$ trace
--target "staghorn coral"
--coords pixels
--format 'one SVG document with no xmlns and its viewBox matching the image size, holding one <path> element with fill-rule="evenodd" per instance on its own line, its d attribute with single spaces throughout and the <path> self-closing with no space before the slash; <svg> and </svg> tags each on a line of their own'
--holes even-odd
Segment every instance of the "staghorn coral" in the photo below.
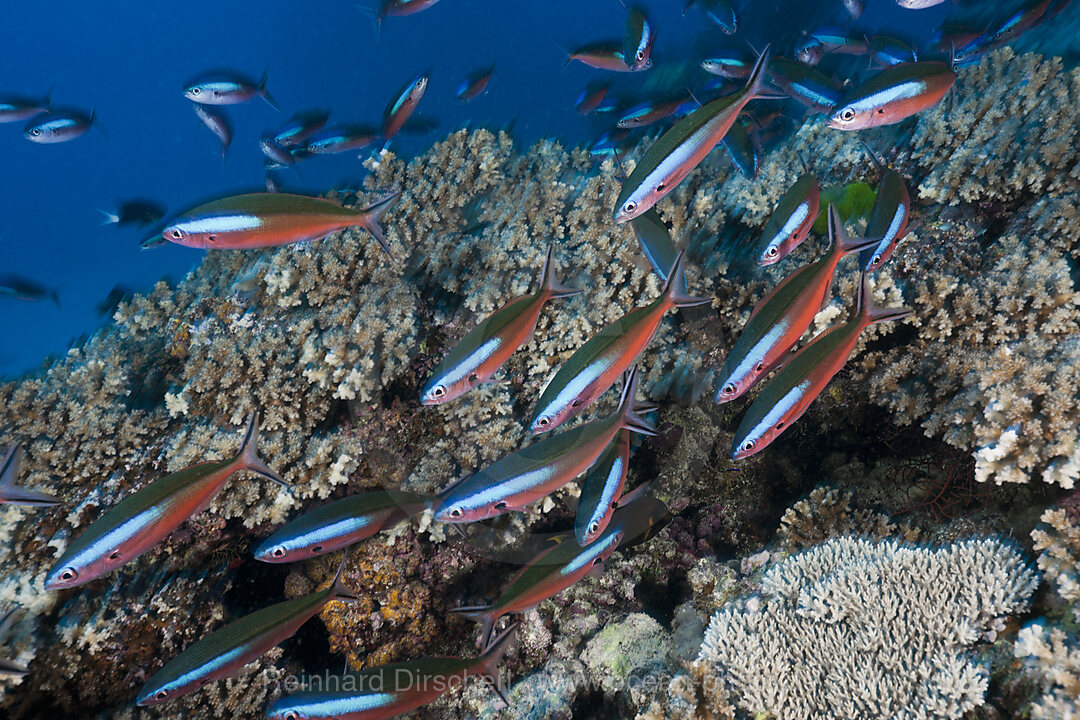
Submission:
<svg viewBox="0 0 1080 720">
<path fill-rule="evenodd" d="M 762 578 L 763 600 L 752 598 L 745 608 L 732 604 L 714 614 L 696 663 L 713 665 L 738 694 L 738 705 L 753 713 L 768 712 L 779 720 L 848 716 L 892 718 L 927 717 L 956 718 L 982 703 L 987 684 L 985 670 L 959 653 L 994 625 L 997 618 L 1023 610 L 1038 580 L 1013 547 L 996 539 L 972 540 L 934 550 L 839 537 L 773 565 Z"/>
</svg>

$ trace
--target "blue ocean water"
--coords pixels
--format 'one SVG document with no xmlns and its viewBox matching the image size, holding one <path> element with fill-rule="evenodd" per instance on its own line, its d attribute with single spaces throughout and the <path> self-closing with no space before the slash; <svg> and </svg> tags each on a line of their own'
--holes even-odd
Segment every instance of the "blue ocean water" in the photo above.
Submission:
<svg viewBox="0 0 1080 720">
<path fill-rule="evenodd" d="M 462 126 L 511 127 L 520 144 L 551 136 L 573 145 L 593 140 L 611 120 L 577 115 L 572 104 L 586 83 L 611 76 L 577 63 L 563 68 L 567 50 L 594 41 L 621 37 L 627 10 L 616 0 L 552 0 L 509 3 L 492 0 L 445 0 L 414 16 L 386 19 L 377 38 L 371 14 L 356 2 L 335 0 L 308 7 L 284 0 L 229 2 L 141 3 L 107 0 L 90 5 L 64 0 L 45 7 L 31 3 L 11 3 L 5 10 L 5 40 L 0 46 L 0 94 L 43 95 L 52 87 L 54 107 L 94 110 L 100 128 L 67 144 L 37 145 L 22 139 L 22 123 L 0 125 L 5 170 L 0 177 L 0 275 L 14 273 L 59 289 L 60 305 L 0 298 L 0 376 L 16 375 L 40 365 L 47 356 L 63 353 L 74 339 L 108 321 L 94 311 L 115 285 L 144 290 L 163 276 L 177 280 L 201 259 L 202 251 L 169 245 L 146 252 L 138 247 L 146 233 L 138 228 L 101 226 L 102 213 L 131 198 L 151 198 L 175 213 L 214 197 L 263 188 L 265 172 L 257 138 L 301 109 L 327 108 L 332 122 L 378 125 L 385 104 L 419 71 L 431 71 L 431 83 L 417 113 L 439 121 L 436 130 L 424 136 L 402 136 L 392 147 L 408 156 Z M 616 93 L 643 100 L 660 77 L 688 77 L 699 59 L 716 50 L 772 43 L 789 51 L 807 31 L 824 24 L 856 27 L 870 34 L 882 30 L 916 41 L 925 39 L 954 8 L 949 4 L 912 14 L 885 0 L 868 0 L 865 14 L 854 25 L 840 1 L 743 3 L 738 35 L 724 36 L 696 7 L 684 14 L 681 0 L 640 2 L 657 30 L 653 56 L 658 69 L 677 68 L 685 74 L 636 73 L 616 76 Z M 223 166 L 216 139 L 201 125 L 181 90 L 186 81 L 215 68 L 231 69 L 256 79 L 266 70 L 281 113 L 260 101 L 224 108 L 234 128 L 234 141 Z M 362 162 L 353 154 L 316 158 L 303 164 L 300 176 L 288 169 L 277 174 L 286 190 L 315 193 L 363 178 Z M 454 92 L 464 77 L 494 61 L 498 64 L 488 92 L 467 105 L 455 101 Z"/>
</svg>

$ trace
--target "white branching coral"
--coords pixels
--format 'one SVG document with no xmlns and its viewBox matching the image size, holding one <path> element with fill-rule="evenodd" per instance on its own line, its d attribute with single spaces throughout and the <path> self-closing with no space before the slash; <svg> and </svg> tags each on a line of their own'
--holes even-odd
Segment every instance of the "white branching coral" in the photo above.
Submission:
<svg viewBox="0 0 1080 720">
<path fill-rule="evenodd" d="M 737 692 L 739 705 L 752 713 L 768 712 L 778 720 L 830 720 L 841 716 L 873 719 L 957 718 L 983 702 L 988 672 L 962 653 L 1002 618 L 1024 608 L 1038 578 L 1012 545 L 997 539 L 967 540 L 937 550 L 850 538 L 837 538 L 775 564 L 762 578 L 763 595 L 754 612 L 732 604 L 714 614 L 696 663 L 710 665 Z"/>
</svg>

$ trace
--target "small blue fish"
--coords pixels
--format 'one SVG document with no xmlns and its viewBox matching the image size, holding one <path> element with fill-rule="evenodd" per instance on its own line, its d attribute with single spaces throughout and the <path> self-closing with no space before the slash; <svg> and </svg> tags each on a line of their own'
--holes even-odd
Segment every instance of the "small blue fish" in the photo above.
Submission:
<svg viewBox="0 0 1080 720">
<path fill-rule="evenodd" d="M 229 78 L 225 76 L 194 82 L 184 88 L 183 93 L 188 100 L 201 104 L 212 105 L 227 105 L 244 103 L 255 97 L 260 97 L 275 110 L 280 109 L 266 87 L 269 73 L 264 72 L 260 81 L 257 85 L 246 79 L 230 73 Z"/>
<path fill-rule="evenodd" d="M 93 125 L 96 111 L 92 110 L 91 114 L 87 116 L 77 111 L 50 111 L 34 117 L 24 128 L 24 139 L 40 144 L 55 144 L 71 141 L 85 134 Z"/>
<path fill-rule="evenodd" d="M 273 134 L 272 139 L 280 146 L 289 148 L 303 145 L 306 141 L 324 128 L 330 114 L 324 110 L 313 110 L 298 113 L 282 126 Z"/>
</svg>

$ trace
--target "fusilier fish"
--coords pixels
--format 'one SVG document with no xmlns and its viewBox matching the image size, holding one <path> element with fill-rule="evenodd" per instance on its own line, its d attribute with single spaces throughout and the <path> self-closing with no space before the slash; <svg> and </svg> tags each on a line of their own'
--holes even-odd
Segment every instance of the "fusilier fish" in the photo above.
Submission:
<svg viewBox="0 0 1080 720">
<path fill-rule="evenodd" d="M 85 134 L 93 125 L 95 118 L 96 111 L 92 110 L 91 114 L 87 116 L 78 111 L 68 110 L 57 110 L 40 114 L 31 119 L 24 129 L 24 137 L 32 142 L 40 144 L 56 144 L 71 141 Z"/>
<path fill-rule="evenodd" d="M 134 199 L 121 203 L 114 212 L 99 210 L 105 218 L 101 225 L 115 224 L 120 226 L 133 225 L 143 226 L 152 224 L 160 220 L 165 214 L 165 209 L 156 202 L 151 200 Z"/>
<path fill-rule="evenodd" d="M 385 108 L 382 126 L 382 136 L 386 142 L 395 137 L 412 114 L 426 91 L 429 80 L 426 74 L 421 73 L 406 84 L 391 103 Z"/>
<path fill-rule="evenodd" d="M 280 146 L 290 148 L 303 145 L 307 140 L 323 129 L 327 122 L 330 112 L 323 110 L 311 110 L 296 114 L 273 134 L 272 139 Z"/>
<path fill-rule="evenodd" d="M 430 703 L 448 690 L 462 683 L 468 676 L 481 676 L 505 704 L 505 692 L 500 683 L 499 663 L 516 637 L 517 625 L 510 627 L 492 642 L 479 658 L 432 657 L 380 666 L 342 676 L 333 686 L 341 689 L 304 691 L 286 695 L 273 702 L 267 711 L 267 720 L 385 720 Z"/>
<path fill-rule="evenodd" d="M 646 127 L 672 115 L 685 101 L 681 98 L 664 102 L 656 102 L 648 101 L 626 110 L 623 116 L 616 123 L 617 127 L 622 128 Z"/>
<path fill-rule="evenodd" d="M 564 65 L 576 60 L 593 68 L 616 72 L 636 72 L 650 69 L 652 64 L 651 59 L 646 60 L 643 66 L 635 69 L 628 64 L 621 48 L 617 43 L 601 42 L 584 46 L 570 53 Z"/>
<path fill-rule="evenodd" d="M 289 563 L 304 560 L 347 547 L 390 527 L 431 506 L 432 497 L 401 491 L 375 490 L 363 492 L 343 498 L 302 514 L 279 528 L 255 548 L 253 555 L 257 560 L 270 563 Z"/>
<path fill-rule="evenodd" d="M 591 84 L 584 89 L 575 103 L 575 110 L 580 114 L 588 114 L 597 110 L 610 89 L 610 84 Z"/>
<path fill-rule="evenodd" d="M 326 199 L 285 193 L 254 193 L 229 197 L 199 206 L 182 214 L 165 227 L 161 235 L 164 240 L 188 247 L 212 249 L 250 249 L 279 246 L 296 242 L 316 240 L 348 227 L 363 227 L 373 236 L 388 255 L 392 254 L 378 222 L 401 193 L 397 191 L 377 200 L 371 205 L 361 210 L 344 207 Z"/>
<path fill-rule="evenodd" d="M 47 287 L 37 281 L 20 275 L 10 274 L 0 275 L 0 297 L 5 296 L 24 301 L 38 301 L 49 299 L 59 308 L 60 304 L 58 291 L 53 288 Z"/>
<path fill-rule="evenodd" d="M 232 130 L 228 121 L 224 114 L 214 111 L 200 104 L 193 105 L 195 113 L 204 126 L 212 132 L 219 140 L 221 144 L 221 153 L 223 161 L 232 138 Z"/>
<path fill-rule="evenodd" d="M 656 434 L 654 426 L 638 414 L 641 408 L 634 400 L 637 384 L 636 368 L 626 380 L 617 410 L 612 415 L 546 438 L 506 456 L 443 491 L 440 504 L 436 508 L 434 518 L 438 522 L 460 523 L 478 521 L 523 508 L 555 491 L 588 470 L 619 431 L 624 428 L 648 435 Z"/>
<path fill-rule="evenodd" d="M 614 511 L 618 505 L 628 475 L 631 444 L 630 430 L 622 429 L 614 438 L 594 465 L 588 470 L 582 483 L 575 520 L 575 537 L 579 545 L 585 546 L 597 539 L 607 527 Z"/>
<path fill-rule="evenodd" d="M 806 64 L 793 62 L 785 58 L 775 58 L 770 62 L 769 75 L 774 84 L 795 100 L 812 111 L 820 113 L 831 113 L 841 99 L 842 93 L 840 86 L 826 75 Z"/>
<path fill-rule="evenodd" d="M 257 455 L 258 431 L 258 413 L 250 415 L 240 451 L 231 459 L 195 464 L 144 486 L 104 512 L 81 534 L 72 540 L 45 578 L 45 589 L 56 590 L 79 586 L 113 571 L 147 551 L 167 536 L 187 519 L 207 507 L 228 479 L 238 471 L 247 470 L 285 486 L 289 486 Z"/>
<path fill-rule="evenodd" d="M 211 682 L 234 675 L 242 668 L 291 636 L 309 619 L 320 612 L 331 601 L 357 601 L 357 596 L 343 581 L 342 574 L 345 563 L 344 558 L 332 582 L 325 589 L 261 609 L 232 622 L 195 642 L 166 664 L 146 682 L 137 695 L 136 704 L 140 706 L 150 706 L 173 700 L 196 690 Z"/>
<path fill-rule="evenodd" d="M 808 236 L 819 213 L 820 192 L 816 177 L 809 173 L 803 173 L 781 199 L 766 225 L 762 239 L 763 247 L 758 256 L 758 265 L 765 266 L 776 263 L 783 259 L 802 243 Z"/>
<path fill-rule="evenodd" d="M 755 306 L 743 330 L 719 372 L 716 403 L 724 403 L 740 397 L 763 377 L 780 365 L 826 303 L 835 270 L 841 258 L 848 254 L 877 245 L 878 238 L 847 238 L 836 208 L 830 205 L 828 209 L 830 248 L 822 258 L 795 271 L 779 284 Z"/>
<path fill-rule="evenodd" d="M 937 104 L 953 85 L 957 76 L 948 64 L 940 62 L 921 61 L 910 63 L 901 63 L 887 68 L 849 92 L 839 103 L 829 119 L 829 126 L 835 129 L 852 131 L 892 124 L 899 122 Z"/>
<path fill-rule="evenodd" d="M 754 179 L 757 175 L 761 160 L 761 149 L 754 141 L 750 134 L 740 122 L 735 122 L 721 141 L 733 164 L 749 179 Z"/>
<path fill-rule="evenodd" d="M 634 7 L 629 10 L 622 53 L 624 60 L 631 71 L 645 70 L 650 63 L 650 55 L 654 39 L 654 32 L 643 11 L 639 8 Z"/>
<path fill-rule="evenodd" d="M 395 16 L 408 16 L 425 10 L 433 6 L 439 0 L 384 0 L 380 6 L 378 14 L 379 18 Z"/>
<path fill-rule="evenodd" d="M 51 103 L 51 91 L 42 98 L 37 99 L 15 96 L 7 96 L 0 98 L 0 123 L 22 122 L 49 110 Z"/>
<path fill-rule="evenodd" d="M 486 318 L 457 343 L 454 347 L 432 372 L 421 393 L 421 402 L 425 405 L 440 404 L 459 397 L 469 390 L 488 381 L 517 350 L 531 339 L 543 307 L 549 299 L 570 297 L 579 294 L 580 290 L 565 287 L 558 281 L 553 260 L 553 244 L 547 250 L 538 290 L 534 293 L 517 297 Z"/>
<path fill-rule="evenodd" d="M 869 52 L 873 61 L 883 66 L 889 66 L 907 62 L 914 62 L 918 59 L 915 50 L 909 45 L 903 41 L 887 35 L 876 35 L 869 40 Z"/>
<path fill-rule="evenodd" d="M 911 204 L 909 194 L 903 178 L 893 170 L 885 169 L 879 184 L 873 208 L 866 227 L 867 236 L 881 238 L 874 247 L 863 251 L 860 255 L 860 264 L 863 269 L 872 272 L 882 266 L 892 255 L 898 243 L 906 234 Z"/>
<path fill-rule="evenodd" d="M 0 504 L 8 504 L 28 506 L 46 507 L 59 504 L 60 500 L 53 495 L 17 485 L 17 481 L 21 470 L 22 450 L 20 446 L 14 445 L 7 448 L 0 464 Z"/>
<path fill-rule="evenodd" d="M 309 139 L 305 147 L 305 152 L 312 155 L 327 154 L 333 154 L 362 149 L 372 144 L 378 136 L 377 131 L 367 127 L 351 126 L 328 130 Z"/>
<path fill-rule="evenodd" d="M 678 253 L 669 231 L 654 208 L 650 209 L 632 219 L 630 224 L 646 258 L 662 281 L 666 282 L 669 271 L 674 264 Z M 684 286 L 680 291 L 686 291 Z"/>
<path fill-rule="evenodd" d="M 495 61 L 490 66 L 485 69 L 476 71 L 468 77 L 459 85 L 456 95 L 457 99 L 463 102 L 467 102 L 472 100 L 484 93 L 492 77 L 495 67 Z"/>
<path fill-rule="evenodd" d="M 516 573 L 496 600 L 491 605 L 456 608 L 452 612 L 481 624 L 481 643 L 486 645 L 497 622 L 503 615 L 524 613 L 534 608 L 542 601 L 557 595 L 587 576 L 601 573 L 606 559 L 619 547 L 631 544 L 648 534 L 668 516 L 668 509 L 660 500 L 646 496 L 620 506 L 606 529 L 601 531 L 593 541 L 583 547 L 568 536 L 549 549 L 543 551 L 530 560 Z"/>
<path fill-rule="evenodd" d="M 730 79 L 742 79 L 747 77 L 752 69 L 752 65 L 742 53 L 729 53 L 722 55 L 717 55 L 706 59 L 701 62 L 702 69 L 711 74 Z"/>
<path fill-rule="evenodd" d="M 625 222 L 647 210 L 668 194 L 699 164 L 727 133 L 747 103 L 764 91 L 770 46 L 766 46 L 749 76 L 746 86 L 740 91 L 710 102 L 681 119 L 650 146 L 622 186 L 614 210 L 614 218 L 617 223 Z"/>
<path fill-rule="evenodd" d="M 254 84 L 245 78 L 237 76 L 213 78 L 194 82 L 185 87 L 183 91 L 184 96 L 190 101 L 206 105 L 228 105 L 244 103 L 255 97 L 260 97 L 275 110 L 280 110 L 267 89 L 268 72 L 264 72 L 258 84 Z"/>
<path fill-rule="evenodd" d="M 554 429 L 582 411 L 598 398 L 628 370 L 652 340 L 665 313 L 672 308 L 699 305 L 711 302 L 711 298 L 694 297 L 687 294 L 683 269 L 683 254 L 679 252 L 671 269 L 660 297 L 645 305 L 636 308 L 607 326 L 581 346 L 559 369 L 545 387 L 530 420 L 530 430 L 534 434 Z"/>
<path fill-rule="evenodd" d="M 846 363 L 863 329 L 872 324 L 897 320 L 908 316 L 913 312 L 906 308 L 880 308 L 874 304 L 868 274 L 864 271 L 861 276 L 857 306 L 853 315 L 847 322 L 835 325 L 822 332 L 796 354 L 767 384 L 748 409 L 735 433 L 732 449 L 732 459 L 741 459 L 761 451 L 802 416 L 810 405 Z"/>
</svg>

